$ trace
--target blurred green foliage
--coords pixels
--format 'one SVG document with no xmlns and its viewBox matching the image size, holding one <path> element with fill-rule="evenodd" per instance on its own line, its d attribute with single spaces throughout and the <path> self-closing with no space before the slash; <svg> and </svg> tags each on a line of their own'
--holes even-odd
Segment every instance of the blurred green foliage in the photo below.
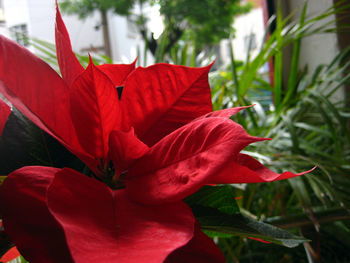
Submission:
<svg viewBox="0 0 350 263">
<path fill-rule="evenodd" d="M 149 50 L 154 55 L 161 53 L 168 54 L 172 48 L 181 40 L 190 41 L 197 51 L 204 47 L 210 47 L 216 44 L 221 40 L 233 33 L 233 24 L 234 16 L 248 12 L 252 6 L 249 4 L 243 4 L 238 0 L 223 1 L 221 0 L 137 0 L 117 0 L 119 1 L 111 0 L 65 0 L 60 3 L 61 11 L 68 14 L 76 14 L 83 19 L 90 15 L 96 10 L 103 14 L 110 10 L 117 14 L 124 16 L 132 16 Z M 153 35 L 146 26 L 147 22 L 147 16 L 144 12 L 143 6 L 158 4 L 160 7 L 160 13 L 164 19 L 164 29 L 161 39 L 155 39 Z M 136 13 L 135 11 L 136 3 L 138 6 Z M 107 36 L 104 41 L 109 41 Z M 102 22 L 101 26 L 105 26 Z"/>
</svg>

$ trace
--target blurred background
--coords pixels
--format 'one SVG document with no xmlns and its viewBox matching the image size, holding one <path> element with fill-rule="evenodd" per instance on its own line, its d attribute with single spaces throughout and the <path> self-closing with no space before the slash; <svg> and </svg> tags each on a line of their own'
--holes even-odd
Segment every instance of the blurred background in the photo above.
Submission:
<svg viewBox="0 0 350 263">
<path fill-rule="evenodd" d="M 210 74 L 210 80 L 214 110 L 237 106 L 256 105 L 233 117 L 252 135 L 274 138 L 270 141 L 261 142 L 246 149 L 245 153 L 255 157 L 277 172 L 284 170 L 301 172 L 317 166 L 316 170 L 307 175 L 284 181 L 265 184 L 246 184 L 230 186 L 241 213 L 250 218 L 274 225 L 311 240 L 295 248 L 289 248 L 274 244 L 268 244 L 245 238 L 237 229 L 235 233 L 224 235 L 208 232 L 223 251 L 228 262 L 350 262 L 350 134 L 349 130 L 350 52 L 350 7 L 348 1 L 334 0 L 285 0 L 281 1 L 267 0 L 105 0 L 59 0 L 59 5 L 72 42 L 73 49 L 83 64 L 88 63 L 88 52 L 93 56 L 95 63 L 130 63 L 138 56 L 138 65 L 145 66 L 160 62 L 165 62 L 190 66 L 204 66 L 216 60 Z M 54 42 L 55 1 L 41 0 L 0 0 L 0 32 L 39 55 L 57 70 Z M 24 157 L 26 163 L 45 162 L 45 156 L 36 156 L 32 153 Z M 13 169 L 9 160 L 0 173 L 5 174 Z M 21 149 L 29 149 L 30 141 L 24 141 Z"/>
</svg>

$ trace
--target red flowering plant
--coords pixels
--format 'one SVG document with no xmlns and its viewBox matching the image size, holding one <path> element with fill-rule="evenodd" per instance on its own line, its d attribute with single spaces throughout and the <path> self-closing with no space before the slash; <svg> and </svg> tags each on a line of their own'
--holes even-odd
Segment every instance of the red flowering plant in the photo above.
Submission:
<svg viewBox="0 0 350 263">
<path fill-rule="evenodd" d="M 6 233 L 24 257 L 32 262 L 225 262 L 224 257 L 216 245 L 201 229 L 232 234 L 237 234 L 293 246 L 305 240 L 270 226 L 251 220 L 240 215 L 231 192 L 226 186 L 205 186 L 223 184 L 264 182 L 285 179 L 300 175 L 287 172 L 280 174 L 274 173 L 250 156 L 240 153 L 243 148 L 252 143 L 264 140 L 247 134 L 243 127 L 228 118 L 246 107 L 234 108 L 212 112 L 208 74 L 210 67 L 198 68 L 160 64 L 145 68 L 139 67 L 135 69 L 135 63 L 128 65 L 94 65 L 92 59 L 85 70 L 73 54 L 68 34 L 57 7 L 56 26 L 56 37 L 57 57 L 61 76 L 30 52 L 4 37 L 0 36 L 0 92 L 18 110 L 41 129 L 55 138 L 90 168 L 89 176 L 70 168 L 57 168 L 41 166 L 26 166 L 9 173 L 0 189 L 0 211 Z M 10 113 L 8 105 L 0 103 L 0 128 L 4 126 Z"/>
</svg>

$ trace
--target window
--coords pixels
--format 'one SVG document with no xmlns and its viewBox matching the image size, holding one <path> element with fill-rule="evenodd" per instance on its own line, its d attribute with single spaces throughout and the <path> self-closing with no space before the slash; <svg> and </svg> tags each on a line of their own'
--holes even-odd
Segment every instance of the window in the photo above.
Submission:
<svg viewBox="0 0 350 263">
<path fill-rule="evenodd" d="M 12 39 L 16 41 L 19 44 L 23 46 L 27 46 L 29 45 L 28 36 L 28 32 L 27 25 L 25 24 L 21 24 L 10 27 L 9 29 Z"/>
</svg>

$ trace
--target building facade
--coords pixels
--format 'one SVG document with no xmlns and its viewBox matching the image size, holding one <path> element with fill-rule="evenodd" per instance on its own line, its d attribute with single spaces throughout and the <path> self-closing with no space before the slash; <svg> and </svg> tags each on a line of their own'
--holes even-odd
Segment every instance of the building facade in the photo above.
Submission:
<svg viewBox="0 0 350 263">
<path fill-rule="evenodd" d="M 28 37 L 43 40 L 54 44 L 55 10 L 55 0 L 0 0 L 0 33 L 8 37 L 22 45 L 28 47 L 32 52 L 38 52 L 29 44 Z M 110 13 L 108 14 L 111 51 L 113 61 L 127 63 L 133 61 L 136 57 L 138 52 L 143 54 L 144 44 L 140 35 L 137 31 L 134 22 L 130 19 Z M 79 20 L 77 16 L 73 15 L 62 15 L 70 35 L 73 50 L 83 55 L 90 53 L 104 53 L 104 45 L 101 25 L 101 18 L 97 12 L 83 20 Z"/>
</svg>

